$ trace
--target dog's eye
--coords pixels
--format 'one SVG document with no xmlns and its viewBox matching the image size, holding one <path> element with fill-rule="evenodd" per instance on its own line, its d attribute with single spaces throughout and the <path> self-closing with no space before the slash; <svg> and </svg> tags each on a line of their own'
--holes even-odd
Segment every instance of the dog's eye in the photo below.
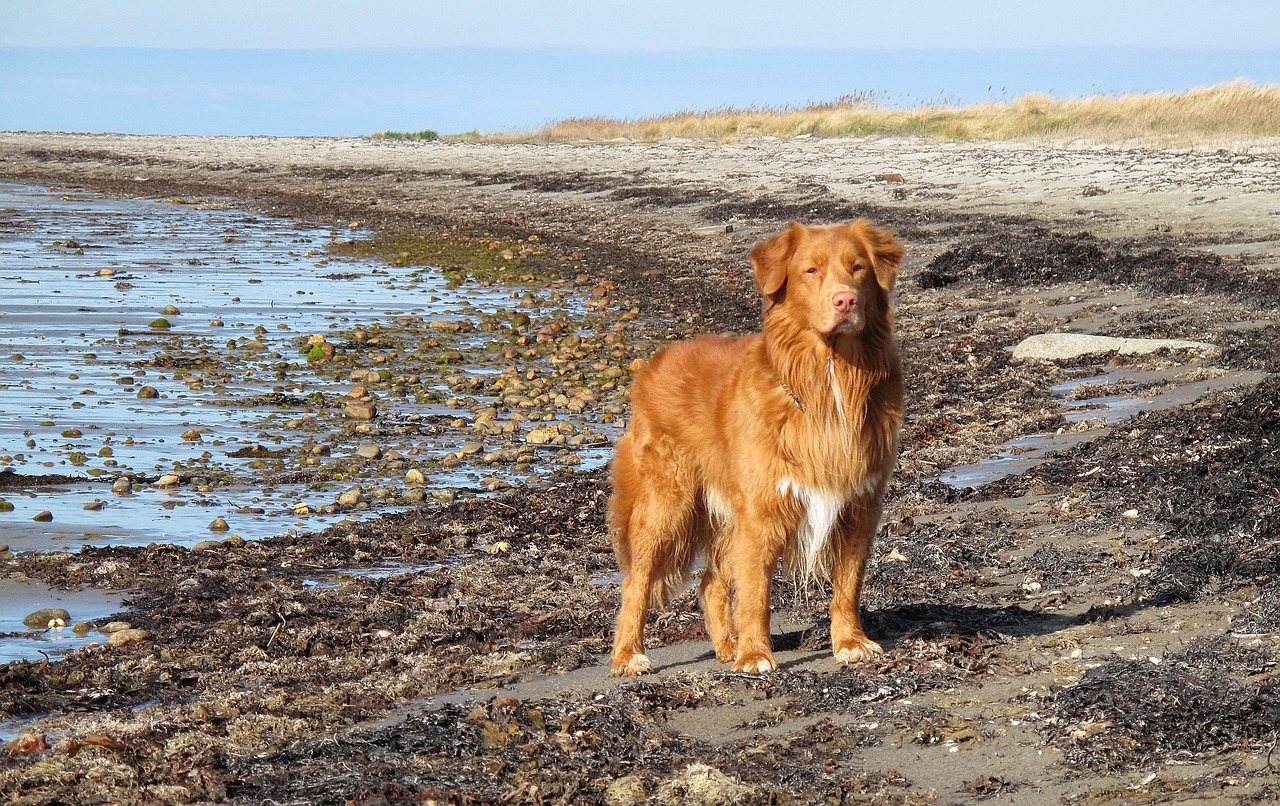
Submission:
<svg viewBox="0 0 1280 806">
<path fill-rule="evenodd" d="M 819 273 L 819 268 L 812 266 L 805 269 L 804 273 L 810 275 L 815 275 Z"/>
</svg>

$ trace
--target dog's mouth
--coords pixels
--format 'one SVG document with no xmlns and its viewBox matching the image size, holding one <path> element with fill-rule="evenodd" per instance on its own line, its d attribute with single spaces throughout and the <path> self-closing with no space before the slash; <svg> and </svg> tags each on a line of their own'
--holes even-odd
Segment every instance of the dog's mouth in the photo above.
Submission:
<svg viewBox="0 0 1280 806">
<path fill-rule="evenodd" d="M 828 336 L 854 334 L 860 332 L 864 323 L 864 318 L 860 309 L 856 309 L 846 312 L 833 312 L 831 323 L 824 333 Z"/>
</svg>

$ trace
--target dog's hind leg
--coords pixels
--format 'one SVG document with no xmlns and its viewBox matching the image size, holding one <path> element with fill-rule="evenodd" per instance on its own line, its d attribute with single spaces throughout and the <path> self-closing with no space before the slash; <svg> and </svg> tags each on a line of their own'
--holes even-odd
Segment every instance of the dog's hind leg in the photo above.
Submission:
<svg viewBox="0 0 1280 806">
<path fill-rule="evenodd" d="M 725 573 L 725 569 L 717 568 L 716 558 L 708 557 L 708 565 L 702 579 L 700 591 L 706 624 L 717 658 L 724 662 L 732 662 L 736 657 L 737 638 L 733 628 L 731 608 L 731 591 Z"/>
<path fill-rule="evenodd" d="M 633 442 L 621 441 L 615 456 L 614 473 L 614 497 L 610 506 L 610 518 L 614 533 L 615 549 L 623 574 L 621 605 L 614 638 L 611 668 L 615 676 L 633 676 L 651 671 L 652 664 L 644 653 L 643 631 L 648 608 L 662 606 L 673 590 L 686 578 L 695 549 L 692 531 L 694 492 L 683 480 L 677 463 L 669 464 L 661 474 L 638 460 Z"/>
</svg>

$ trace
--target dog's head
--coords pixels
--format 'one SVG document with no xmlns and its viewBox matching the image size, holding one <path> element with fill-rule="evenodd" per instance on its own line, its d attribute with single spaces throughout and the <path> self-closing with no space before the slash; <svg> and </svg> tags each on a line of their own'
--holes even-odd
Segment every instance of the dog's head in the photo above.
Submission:
<svg viewBox="0 0 1280 806">
<path fill-rule="evenodd" d="M 807 227 L 793 221 L 787 230 L 756 246 L 751 253 L 757 283 L 765 299 L 766 318 L 786 310 L 790 320 L 825 337 L 862 333 L 871 317 L 882 316 L 888 311 L 887 293 L 892 290 L 904 250 L 891 234 L 860 219 L 848 224 L 822 227 Z"/>
</svg>

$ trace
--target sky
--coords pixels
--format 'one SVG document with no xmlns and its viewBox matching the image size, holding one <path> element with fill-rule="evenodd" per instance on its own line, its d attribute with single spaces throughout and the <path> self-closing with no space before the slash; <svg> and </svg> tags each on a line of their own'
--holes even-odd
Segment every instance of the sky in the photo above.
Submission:
<svg viewBox="0 0 1280 806">
<path fill-rule="evenodd" d="M 176 0 L 0 0 L 0 46 L 154 47 L 181 48 L 583 47 L 603 50 L 713 48 L 946 48 L 1161 47 L 1263 49 L 1280 47 L 1280 5 L 1272 0 L 1023 0 L 824 0 L 783 3 L 769 0 L 434 0 Z"/>
<path fill-rule="evenodd" d="M 638 117 L 695 108 L 798 105 L 871 90 L 895 105 L 1006 99 L 1031 90 L 1058 95 L 1183 89 L 1245 78 L 1261 83 L 1280 83 L 1280 4 L 1269 0 L 1041 0 L 920 0 L 900 2 L 849 0 L 780 3 L 775 0 L 538 0 L 363 0 L 0 0 L 0 129 L 192 134 L 363 135 L 382 130 L 494 131 L 531 129 L 560 118 L 582 116 Z"/>
</svg>

